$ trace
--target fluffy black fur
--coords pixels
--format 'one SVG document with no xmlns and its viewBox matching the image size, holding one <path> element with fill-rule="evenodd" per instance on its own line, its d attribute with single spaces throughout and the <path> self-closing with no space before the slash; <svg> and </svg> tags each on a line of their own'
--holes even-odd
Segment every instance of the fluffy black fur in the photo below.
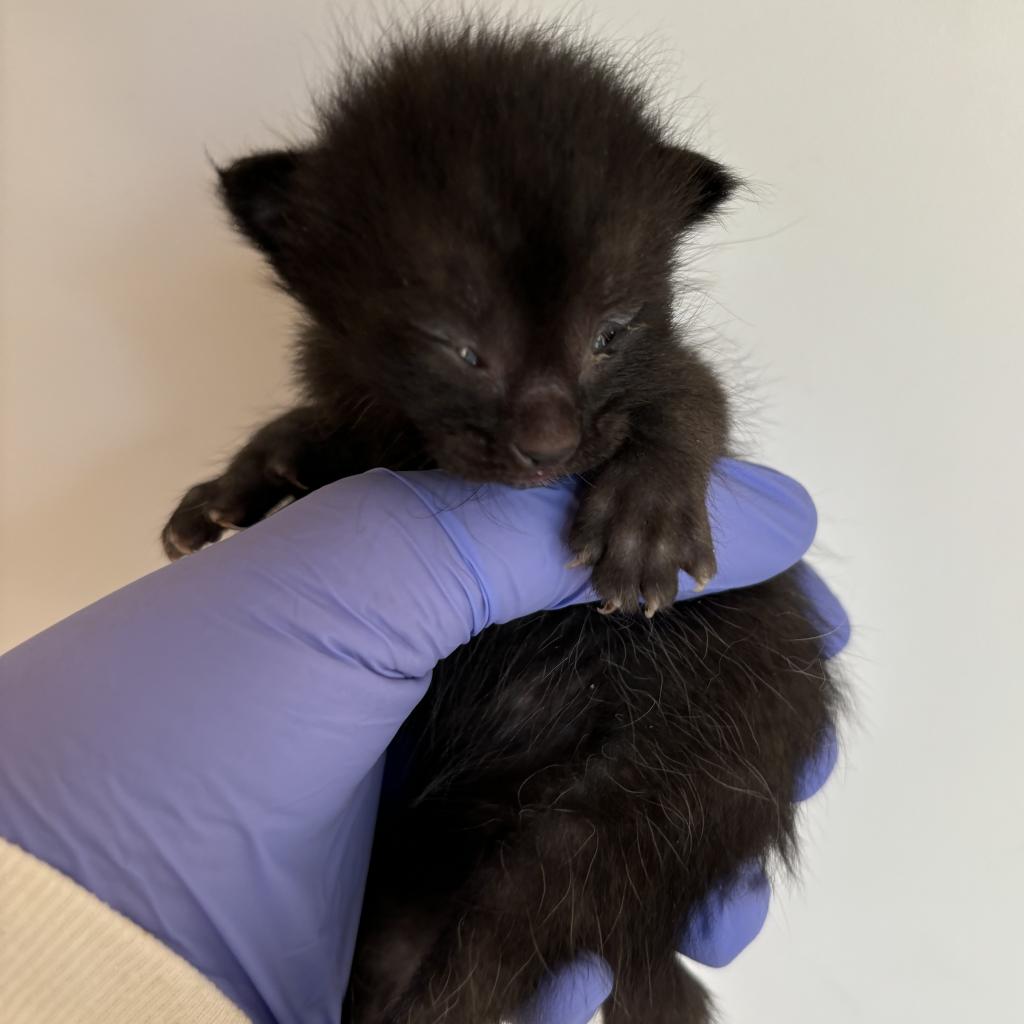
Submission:
<svg viewBox="0 0 1024 1024">
<path fill-rule="evenodd" d="M 589 481 L 570 539 L 579 561 L 591 566 L 607 617 L 585 606 L 489 629 L 438 666 L 430 693 L 398 740 L 408 759 L 399 794 L 382 813 L 349 1002 L 350 1019 L 361 1024 L 496 1024 L 529 998 L 547 972 L 590 950 L 608 959 L 617 983 L 604 1015 L 609 1024 L 707 1021 L 708 999 L 673 956 L 676 939 L 695 903 L 752 859 L 793 852 L 795 778 L 833 721 L 836 698 L 811 613 L 792 574 L 737 592 L 672 606 L 680 566 L 701 581 L 716 571 L 704 500 L 711 466 L 727 444 L 727 406 L 716 376 L 684 342 L 670 312 L 678 243 L 731 193 L 735 180 L 721 165 L 673 143 L 640 78 L 603 50 L 563 31 L 461 24 L 420 28 L 348 73 L 308 146 L 246 157 L 220 172 L 222 196 L 239 229 L 258 246 L 309 317 L 297 353 L 304 404 L 259 430 L 221 476 L 190 489 L 163 532 L 172 558 L 261 518 L 283 500 L 369 467 L 440 467 L 471 480 L 529 486 L 577 472 Z"/>
</svg>

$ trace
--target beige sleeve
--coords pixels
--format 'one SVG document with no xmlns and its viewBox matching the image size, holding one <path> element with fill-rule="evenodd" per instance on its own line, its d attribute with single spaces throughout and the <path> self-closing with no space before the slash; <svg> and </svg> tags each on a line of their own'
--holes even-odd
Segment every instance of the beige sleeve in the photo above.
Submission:
<svg viewBox="0 0 1024 1024">
<path fill-rule="evenodd" d="M 159 941 L 61 873 L 0 838 L 0 1020 L 5 1024 L 243 1024 L 249 1019 L 204 976 Z"/>
</svg>

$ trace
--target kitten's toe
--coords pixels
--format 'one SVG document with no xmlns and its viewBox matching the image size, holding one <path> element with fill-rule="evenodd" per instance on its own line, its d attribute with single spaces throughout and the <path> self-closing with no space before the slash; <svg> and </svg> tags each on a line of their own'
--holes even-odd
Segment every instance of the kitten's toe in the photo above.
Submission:
<svg viewBox="0 0 1024 1024">
<path fill-rule="evenodd" d="M 571 528 L 568 544 L 573 557 L 567 564 L 566 568 L 593 568 L 599 563 L 606 549 L 611 524 L 606 517 L 582 514 L 577 516 Z"/>
<path fill-rule="evenodd" d="M 618 612 L 635 615 L 640 609 L 640 582 L 634 567 L 624 564 L 610 553 L 595 565 L 592 575 L 592 585 L 602 601 L 597 610 L 603 614 Z"/>
<path fill-rule="evenodd" d="M 566 563 L 566 568 L 571 569 L 592 567 L 597 560 L 588 548 L 574 555 L 570 561 Z"/>
<path fill-rule="evenodd" d="M 167 558 L 172 561 L 191 553 L 192 549 L 184 538 L 178 535 L 178 533 L 167 524 L 161 534 L 161 543 Z"/>
<path fill-rule="evenodd" d="M 649 565 L 639 588 L 643 599 L 643 611 L 646 618 L 651 618 L 661 610 L 672 605 L 675 601 L 678 591 L 678 569 L 673 559 L 654 568 Z"/>
<path fill-rule="evenodd" d="M 705 535 L 699 535 L 684 545 L 684 549 L 679 560 L 679 567 L 694 580 L 696 592 L 700 593 L 717 573 L 717 562 L 709 529 Z"/>
</svg>

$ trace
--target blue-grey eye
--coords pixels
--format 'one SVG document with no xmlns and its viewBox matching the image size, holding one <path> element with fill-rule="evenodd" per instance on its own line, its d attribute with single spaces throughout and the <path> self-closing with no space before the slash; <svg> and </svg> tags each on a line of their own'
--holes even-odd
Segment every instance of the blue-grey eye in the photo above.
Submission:
<svg viewBox="0 0 1024 1024">
<path fill-rule="evenodd" d="M 607 349 L 618 332 L 620 327 L 614 325 L 609 325 L 603 329 L 594 339 L 592 343 L 592 352 L 599 353 Z"/>
<path fill-rule="evenodd" d="M 464 362 L 473 367 L 477 367 L 480 362 L 478 355 L 470 347 L 464 346 L 457 349 L 456 353 Z"/>
</svg>

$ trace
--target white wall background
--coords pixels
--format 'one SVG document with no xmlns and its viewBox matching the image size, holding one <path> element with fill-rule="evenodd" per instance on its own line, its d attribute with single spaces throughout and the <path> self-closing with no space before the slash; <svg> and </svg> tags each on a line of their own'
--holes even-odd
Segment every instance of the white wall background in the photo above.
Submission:
<svg viewBox="0 0 1024 1024">
<path fill-rule="evenodd" d="M 698 139 L 761 185 L 761 196 L 708 236 L 709 321 L 759 401 L 750 453 L 800 477 L 816 495 L 822 515 L 820 564 L 846 601 L 859 629 L 848 663 L 860 707 L 843 768 L 808 814 L 804 881 L 780 894 L 764 936 L 733 966 L 710 977 L 728 1022 L 822 1023 L 1024 1021 L 1021 983 L 1024 835 L 1020 742 L 1024 685 L 1017 651 L 1021 617 L 1022 381 L 1021 287 L 1024 252 L 1024 3 L 1017 0 L 583 1 L 600 28 L 626 40 L 654 32 L 680 61 L 668 74 Z M 214 203 L 204 147 L 220 159 L 301 129 L 309 88 L 329 68 L 336 11 L 324 0 L 179 0 L 161 5 L 123 0 L 6 0 L 2 62 L 2 487 L 0 648 L 10 645 L 161 562 L 155 535 L 181 489 L 208 471 L 263 415 L 285 402 L 287 303 L 267 287 L 257 259 L 234 241 Z M 369 4 L 342 7 L 360 18 Z"/>
</svg>

